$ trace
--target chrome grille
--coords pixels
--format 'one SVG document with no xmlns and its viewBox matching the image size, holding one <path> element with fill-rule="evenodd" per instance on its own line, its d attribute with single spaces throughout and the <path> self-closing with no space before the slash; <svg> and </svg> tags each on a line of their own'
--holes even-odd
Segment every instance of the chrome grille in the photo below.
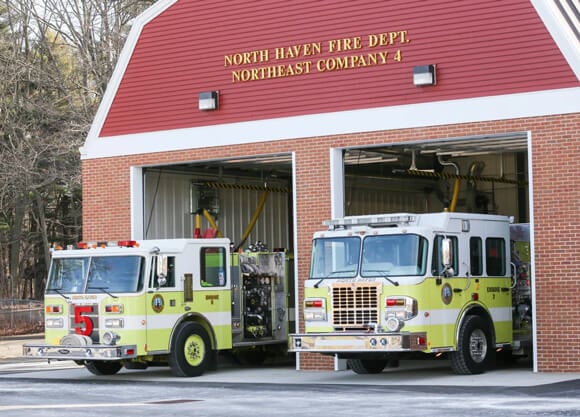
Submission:
<svg viewBox="0 0 580 417">
<path fill-rule="evenodd" d="M 355 285 L 351 284 L 335 284 L 332 288 L 332 309 L 333 325 L 338 329 L 367 329 L 369 324 L 379 322 L 379 301 L 380 286 L 373 284 L 359 284 Z"/>
</svg>

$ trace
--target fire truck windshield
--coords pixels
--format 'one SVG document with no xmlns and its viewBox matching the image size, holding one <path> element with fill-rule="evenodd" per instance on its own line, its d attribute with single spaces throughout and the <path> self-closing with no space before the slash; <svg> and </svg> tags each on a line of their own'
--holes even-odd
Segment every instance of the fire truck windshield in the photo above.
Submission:
<svg viewBox="0 0 580 417">
<path fill-rule="evenodd" d="M 311 279 L 356 277 L 359 263 L 361 241 L 359 237 L 350 236 L 348 237 L 318 238 L 313 241 L 312 259 L 310 275 Z"/>
<path fill-rule="evenodd" d="M 81 293 L 112 293 L 135 292 L 140 291 L 143 287 L 143 283 L 145 259 L 139 256 L 95 256 L 93 257 L 59 258 L 53 258 L 47 286 L 47 292 L 66 293 L 70 294 Z"/>
<path fill-rule="evenodd" d="M 428 242 L 426 238 L 413 234 L 394 234 L 392 235 L 376 235 L 366 236 L 363 240 L 358 236 L 351 236 L 316 238 L 313 243 L 310 279 L 341 278 L 355 278 L 360 271 L 360 276 L 365 277 L 420 276 L 426 274 L 428 247 Z"/>
<path fill-rule="evenodd" d="M 394 234 L 392 235 L 374 235 L 365 237 L 363 241 L 361 272 L 361 277 L 390 276 L 411 276 L 424 275 L 426 270 L 427 262 L 428 244 L 427 239 L 421 236 L 412 234 Z"/>
</svg>

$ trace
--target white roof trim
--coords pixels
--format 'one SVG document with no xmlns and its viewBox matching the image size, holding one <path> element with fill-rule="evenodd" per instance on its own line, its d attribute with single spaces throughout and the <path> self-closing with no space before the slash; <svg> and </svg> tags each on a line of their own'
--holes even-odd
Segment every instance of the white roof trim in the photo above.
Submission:
<svg viewBox="0 0 580 417">
<path fill-rule="evenodd" d="M 557 45 L 579 80 L 580 80 L 580 46 L 580 42 L 558 8 L 554 1 L 540 0 L 531 0 L 532 4 Z M 578 24 L 577 21 L 572 24 Z"/>
<path fill-rule="evenodd" d="M 99 138 L 88 138 L 81 152 L 81 159 L 89 159 L 158 152 L 162 152 L 259 142 L 342 134 L 475 122 L 576 113 L 580 113 L 580 88 L 574 88 L 478 98 L 445 101 L 408 105 L 328 113 L 227 124 Z"/>
</svg>

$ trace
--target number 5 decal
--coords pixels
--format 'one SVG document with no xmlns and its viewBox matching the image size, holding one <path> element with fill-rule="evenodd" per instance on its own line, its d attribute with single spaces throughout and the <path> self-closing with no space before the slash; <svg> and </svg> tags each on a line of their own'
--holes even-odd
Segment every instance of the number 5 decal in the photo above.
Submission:
<svg viewBox="0 0 580 417">
<path fill-rule="evenodd" d="M 90 336 L 93 330 L 94 325 L 92 319 L 83 313 L 93 313 L 93 306 L 80 306 L 76 305 L 74 310 L 75 316 L 74 321 L 76 325 L 75 328 L 75 333 L 81 335 Z"/>
</svg>

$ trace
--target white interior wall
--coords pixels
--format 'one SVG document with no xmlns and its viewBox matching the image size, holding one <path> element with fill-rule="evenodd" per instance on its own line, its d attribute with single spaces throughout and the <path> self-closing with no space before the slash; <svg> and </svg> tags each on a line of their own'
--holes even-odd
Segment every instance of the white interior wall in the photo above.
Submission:
<svg viewBox="0 0 580 417">
<path fill-rule="evenodd" d="M 144 177 L 144 193 L 143 234 L 146 239 L 173 238 L 183 238 L 192 237 L 195 224 L 195 215 L 190 213 L 190 188 L 193 181 L 200 180 L 192 175 L 154 170 L 148 170 Z M 240 240 L 252 218 L 258 205 L 262 191 L 251 189 L 222 188 L 218 190 L 220 208 L 216 221 L 221 233 L 237 244 Z M 263 242 L 270 248 L 291 248 L 289 227 L 290 221 L 281 223 L 280 219 L 287 219 L 289 215 L 289 196 L 287 192 L 268 192 L 264 207 L 244 247 L 259 240 Z M 209 224 L 202 217 L 202 231 L 208 228 Z M 269 184 L 274 189 L 277 184 Z"/>
</svg>

